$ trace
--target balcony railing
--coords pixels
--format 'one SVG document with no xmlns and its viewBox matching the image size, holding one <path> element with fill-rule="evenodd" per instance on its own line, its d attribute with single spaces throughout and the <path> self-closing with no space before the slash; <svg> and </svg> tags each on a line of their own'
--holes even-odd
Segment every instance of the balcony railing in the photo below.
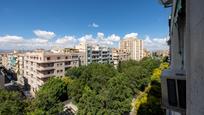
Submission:
<svg viewBox="0 0 204 115">
<path fill-rule="evenodd" d="M 54 73 L 46 74 L 39 73 L 38 75 L 37 73 L 38 78 L 46 78 L 51 77 L 56 75 Z"/>
<path fill-rule="evenodd" d="M 47 70 L 55 69 L 54 68 L 54 66 L 49 66 L 45 67 L 41 66 L 37 66 L 36 69 L 40 71 Z"/>
<path fill-rule="evenodd" d="M 179 71 L 168 69 L 169 70 L 164 70 L 161 77 L 161 81 L 162 95 L 162 107 L 166 109 L 177 111 L 183 113 L 185 113 L 186 105 L 186 76 L 185 71 Z"/>
</svg>

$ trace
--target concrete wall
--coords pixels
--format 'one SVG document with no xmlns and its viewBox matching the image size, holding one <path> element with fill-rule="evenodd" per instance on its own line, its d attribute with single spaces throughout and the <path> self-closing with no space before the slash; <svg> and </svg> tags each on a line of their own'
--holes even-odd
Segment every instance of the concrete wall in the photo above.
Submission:
<svg viewBox="0 0 204 115">
<path fill-rule="evenodd" d="M 186 56 L 187 66 L 186 64 L 187 74 L 187 115 L 204 115 L 204 0 L 186 0 L 187 2 L 187 35 L 186 39 L 188 40 L 187 44 L 189 45 L 187 49 L 190 52 L 187 52 Z"/>
</svg>

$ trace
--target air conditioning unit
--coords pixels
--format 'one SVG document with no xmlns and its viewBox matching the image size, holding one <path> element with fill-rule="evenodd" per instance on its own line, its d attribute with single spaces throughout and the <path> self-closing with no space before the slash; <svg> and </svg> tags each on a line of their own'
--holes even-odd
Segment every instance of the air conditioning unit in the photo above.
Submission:
<svg viewBox="0 0 204 115">
<path fill-rule="evenodd" d="M 169 70 L 164 70 L 162 73 L 161 79 L 162 97 L 162 107 L 165 109 L 167 109 L 183 113 L 185 113 L 186 109 L 186 76 L 185 71 L 179 71 L 168 69 Z"/>
<path fill-rule="evenodd" d="M 160 0 L 162 4 L 166 7 L 168 7 L 172 6 L 173 2 L 173 0 Z"/>
</svg>

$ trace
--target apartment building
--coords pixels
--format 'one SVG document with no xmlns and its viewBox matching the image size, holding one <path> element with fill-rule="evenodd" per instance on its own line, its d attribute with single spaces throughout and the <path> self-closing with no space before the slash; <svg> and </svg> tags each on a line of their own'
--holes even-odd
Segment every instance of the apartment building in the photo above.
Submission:
<svg viewBox="0 0 204 115">
<path fill-rule="evenodd" d="M 2 65 L 5 67 L 7 67 L 8 63 L 8 60 L 7 53 L 1 53 Z"/>
<path fill-rule="evenodd" d="M 7 69 L 10 69 L 16 72 L 17 72 L 17 68 L 18 70 L 17 65 L 17 63 L 18 59 L 17 61 L 18 54 L 16 53 L 8 53 L 7 55 L 8 59 L 7 57 L 8 61 Z"/>
<path fill-rule="evenodd" d="M 127 50 L 132 54 L 130 55 L 131 59 L 135 60 L 139 60 L 138 61 L 142 59 L 143 57 L 143 41 L 137 38 L 133 37 L 128 37 L 130 38 L 125 38 L 120 41 L 120 49 L 125 49 Z"/>
<path fill-rule="evenodd" d="M 55 48 L 51 49 L 51 52 L 56 53 L 74 53 L 79 55 L 79 67 L 81 65 L 85 65 L 85 52 L 83 51 L 78 50 L 80 49 L 72 48 Z"/>
<path fill-rule="evenodd" d="M 204 0 L 161 0 L 165 7 L 171 8 L 171 16 L 169 20 L 170 50 L 170 55 L 171 59 L 170 64 L 170 68 L 163 71 L 161 78 L 162 96 L 162 107 L 167 110 L 167 115 L 204 115 L 204 99 L 203 101 L 204 93 L 203 89 L 204 87 L 204 44 L 203 46 L 204 40 L 204 9 L 203 4 L 204 6 Z"/>
<path fill-rule="evenodd" d="M 125 61 L 130 59 L 130 52 L 128 50 L 124 49 L 113 48 L 112 51 L 112 58 L 114 66 L 117 67 L 118 63 L 121 61 Z"/>
<path fill-rule="evenodd" d="M 30 88 L 30 92 L 34 95 L 35 93 L 39 88 L 41 86 L 51 77 L 57 76 L 58 77 L 64 76 L 65 75 L 65 71 L 71 67 L 75 67 L 79 66 L 79 54 L 77 53 L 56 53 L 49 51 L 35 51 L 33 52 L 28 52 L 24 54 L 24 74 L 25 80 L 29 86 Z"/>
<path fill-rule="evenodd" d="M 83 58 L 84 60 L 85 65 L 87 65 L 91 63 L 112 63 L 112 53 L 111 48 L 103 46 L 101 46 L 97 44 L 88 44 L 84 42 L 82 43 L 78 44 L 80 45 L 75 46 L 76 49 L 79 49 L 80 52 L 83 52 L 85 57 Z"/>
<path fill-rule="evenodd" d="M 23 86 L 24 84 L 24 53 L 20 53 L 22 54 L 18 54 L 17 61 L 16 69 L 17 79 L 18 83 L 22 84 Z"/>
</svg>

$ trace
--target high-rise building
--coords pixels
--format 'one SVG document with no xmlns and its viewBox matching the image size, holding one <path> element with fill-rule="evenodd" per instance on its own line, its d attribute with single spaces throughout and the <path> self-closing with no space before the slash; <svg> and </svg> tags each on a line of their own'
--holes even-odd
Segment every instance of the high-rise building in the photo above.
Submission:
<svg viewBox="0 0 204 115">
<path fill-rule="evenodd" d="M 79 49 L 80 52 L 84 52 L 85 57 L 84 58 L 85 65 L 87 65 L 91 63 L 112 63 L 112 57 L 111 48 L 103 46 L 101 46 L 97 44 L 88 44 L 84 42 L 82 43 L 78 44 L 80 45 L 75 46 L 76 49 Z"/>
<path fill-rule="evenodd" d="M 55 53 L 48 51 L 36 51 L 34 52 L 28 52 L 24 54 L 24 75 L 26 83 L 30 88 L 30 93 L 34 95 L 35 93 L 39 88 L 41 86 L 51 77 L 57 76 L 55 77 L 61 77 L 65 75 L 65 70 L 69 69 L 67 68 L 75 67 L 79 66 L 79 53 Z"/>
<path fill-rule="evenodd" d="M 128 37 L 130 38 L 125 38 L 120 41 L 120 49 L 125 49 L 129 51 L 130 53 L 130 58 L 134 60 L 138 60 L 138 61 L 142 59 L 143 57 L 143 41 L 137 38 L 133 37 Z"/>
</svg>

